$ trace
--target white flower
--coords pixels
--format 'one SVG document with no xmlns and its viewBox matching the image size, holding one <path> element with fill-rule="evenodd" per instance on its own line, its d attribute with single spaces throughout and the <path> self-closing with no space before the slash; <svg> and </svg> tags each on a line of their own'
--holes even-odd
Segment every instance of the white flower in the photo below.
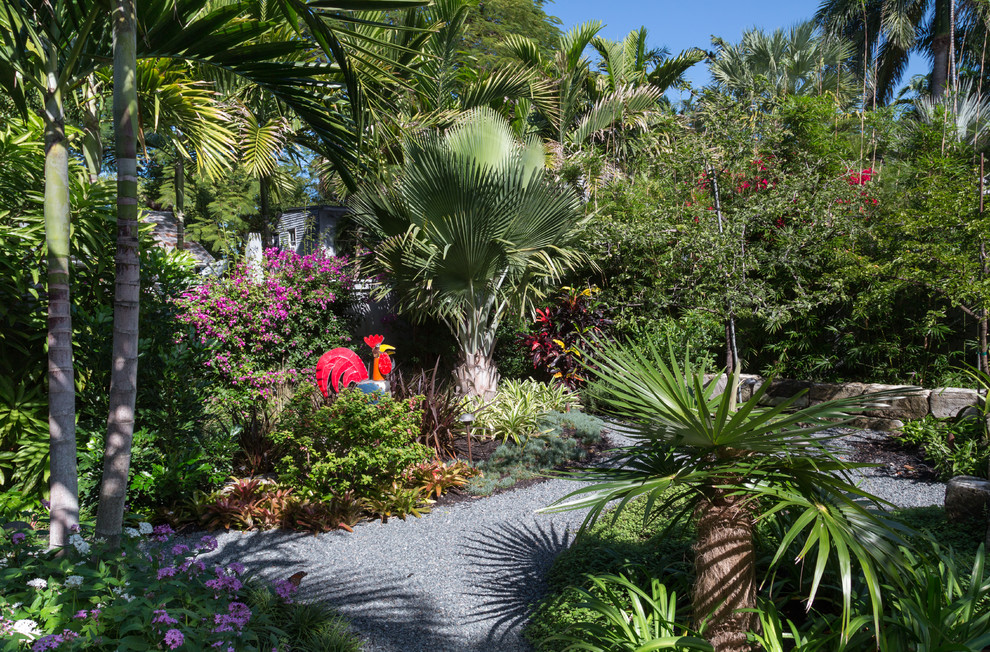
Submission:
<svg viewBox="0 0 990 652">
<path fill-rule="evenodd" d="M 73 534 L 69 540 L 70 544 L 74 546 L 79 553 L 85 555 L 90 552 L 90 544 L 85 541 L 80 534 Z"/>
<path fill-rule="evenodd" d="M 22 619 L 13 623 L 13 631 L 33 638 L 39 636 L 41 633 L 36 622 L 29 619 Z"/>
<path fill-rule="evenodd" d="M 76 575 L 72 575 L 67 577 L 65 581 L 65 587 L 77 587 L 83 584 L 84 579 L 80 576 Z"/>
<path fill-rule="evenodd" d="M 28 581 L 27 585 L 40 591 L 47 587 L 47 580 L 40 578 L 35 578 L 35 579 Z"/>
<path fill-rule="evenodd" d="M 0 569 L 5 568 L 7 567 L 8 563 L 7 558 L 5 557 L 0 557 Z"/>
<path fill-rule="evenodd" d="M 147 535 L 152 534 L 154 530 L 152 525 L 147 522 L 140 522 L 138 525 L 139 532 L 143 535 Z"/>
<path fill-rule="evenodd" d="M 128 527 L 123 529 L 124 534 L 130 538 L 135 538 L 140 536 L 140 532 L 134 528 Z"/>
<path fill-rule="evenodd" d="M 119 597 L 127 601 L 127 602 L 131 602 L 134 598 L 133 596 L 127 593 L 121 593 Z"/>
</svg>

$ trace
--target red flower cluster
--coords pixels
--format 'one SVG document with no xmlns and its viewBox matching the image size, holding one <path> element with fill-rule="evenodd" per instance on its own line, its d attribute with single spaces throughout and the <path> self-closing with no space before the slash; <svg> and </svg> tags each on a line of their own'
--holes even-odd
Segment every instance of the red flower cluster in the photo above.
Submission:
<svg viewBox="0 0 990 652">
<path fill-rule="evenodd" d="M 865 168 L 867 169 L 857 170 L 851 169 L 847 170 L 848 175 L 848 181 L 850 185 L 864 185 L 872 179 L 873 173 L 873 168 Z"/>
</svg>

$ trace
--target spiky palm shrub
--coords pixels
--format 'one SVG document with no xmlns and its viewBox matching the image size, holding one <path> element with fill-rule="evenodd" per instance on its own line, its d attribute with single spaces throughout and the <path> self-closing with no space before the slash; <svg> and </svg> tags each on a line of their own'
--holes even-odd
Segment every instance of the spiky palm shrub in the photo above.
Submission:
<svg viewBox="0 0 990 652">
<path fill-rule="evenodd" d="M 542 296 L 542 288 L 556 280 L 582 258 L 573 246 L 584 214 L 574 191 L 553 181 L 546 173 L 544 148 L 536 138 L 518 143 L 507 121 L 489 109 L 471 111 L 446 133 L 431 133 L 406 140 L 404 166 L 393 184 L 364 187 L 352 201 L 354 220 L 366 230 L 374 248 L 373 265 L 387 276 L 401 309 L 420 316 L 433 315 L 448 324 L 460 347 L 460 361 L 454 375 L 463 394 L 489 399 L 495 394 L 498 376 L 492 355 L 497 327 L 510 305 L 526 310 L 534 297 Z"/>
<path fill-rule="evenodd" d="M 768 383 L 737 407 L 731 392 L 717 393 L 715 384 L 704 386 L 704 369 L 686 360 L 683 364 L 651 347 L 645 350 L 614 344 L 588 355 L 599 379 L 593 383 L 611 414 L 628 423 L 627 433 L 635 443 L 622 451 L 617 464 L 585 471 L 577 477 L 592 482 L 542 511 L 558 511 L 591 507 L 584 526 L 595 522 L 609 503 L 618 499 L 618 511 L 637 498 L 647 499 L 646 515 L 675 511 L 675 521 L 689 519 L 696 523 L 695 560 L 696 577 L 692 598 L 695 624 L 720 652 L 739 652 L 750 649 L 746 634 L 758 627 L 757 608 L 757 584 L 753 538 L 756 519 L 782 517 L 785 534 L 771 566 L 778 564 L 796 544 L 800 563 L 814 555 L 811 590 L 806 603 L 810 609 L 827 568 L 837 570 L 842 596 L 842 630 L 849 632 L 854 564 L 862 571 L 873 606 L 877 625 L 881 616 L 880 572 L 900 564 L 901 527 L 872 510 L 881 500 L 858 489 L 846 472 L 860 465 L 840 461 L 825 446 L 830 437 L 822 432 L 846 421 L 849 413 L 892 396 L 883 394 L 830 401 L 791 412 L 796 396 L 774 407 L 759 407 Z"/>
</svg>

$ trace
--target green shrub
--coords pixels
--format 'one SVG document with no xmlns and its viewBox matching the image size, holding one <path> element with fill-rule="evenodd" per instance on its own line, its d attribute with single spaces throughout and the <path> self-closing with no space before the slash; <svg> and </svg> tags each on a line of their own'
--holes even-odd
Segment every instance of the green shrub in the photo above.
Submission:
<svg viewBox="0 0 990 652">
<path fill-rule="evenodd" d="M 478 410 L 474 424 L 474 436 L 502 439 L 503 443 L 511 439 L 517 444 L 540 433 L 540 419 L 546 414 L 553 411 L 563 412 L 569 409 L 580 409 L 580 402 L 576 394 L 559 384 L 548 384 L 529 379 L 524 381 L 505 381 L 501 383 L 497 394 L 493 401 Z"/>
<path fill-rule="evenodd" d="M 303 495 L 329 500 L 352 489 L 360 497 L 373 497 L 399 479 L 405 469 L 431 458 L 433 450 L 414 441 L 419 434 L 422 417 L 416 399 L 398 400 L 379 394 L 369 395 L 352 388 L 341 391 L 330 405 L 318 405 L 315 387 L 306 386 L 298 392 L 283 418 L 279 429 L 270 436 L 284 453 L 275 466 L 281 482 L 298 490 Z"/>
<path fill-rule="evenodd" d="M 598 418 L 579 411 L 560 412 L 552 411 L 540 418 L 539 425 L 542 430 L 549 430 L 558 437 L 570 437 L 575 439 L 585 446 L 589 446 L 599 443 L 602 439 L 606 426 L 605 422 Z"/>
<path fill-rule="evenodd" d="M 585 460 L 588 456 L 588 450 L 581 446 L 576 439 L 562 437 L 552 434 L 542 434 L 531 437 L 523 443 L 507 442 L 499 446 L 487 460 L 480 462 L 476 465 L 483 475 L 471 479 L 467 485 L 467 490 L 474 495 L 488 495 L 499 489 L 511 487 L 518 481 L 539 477 L 550 470 L 571 462 Z"/>
<path fill-rule="evenodd" d="M 973 418 L 953 420 L 939 420 L 929 415 L 922 419 L 905 423 L 901 432 L 900 439 L 906 443 L 920 445 L 924 450 L 925 457 L 932 462 L 942 481 L 957 475 L 970 475 L 987 478 L 990 459 L 990 446 L 986 440 L 983 425 L 979 419 Z"/>
</svg>

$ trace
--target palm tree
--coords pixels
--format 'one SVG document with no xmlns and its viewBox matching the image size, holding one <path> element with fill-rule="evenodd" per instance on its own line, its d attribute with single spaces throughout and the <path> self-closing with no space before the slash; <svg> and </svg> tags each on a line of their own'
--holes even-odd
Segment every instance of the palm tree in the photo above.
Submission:
<svg viewBox="0 0 990 652">
<path fill-rule="evenodd" d="M 877 101 L 883 104 L 890 100 L 897 84 L 907 65 L 909 56 L 914 52 L 924 53 L 932 62 L 931 83 L 932 96 L 940 97 L 944 92 L 951 70 L 955 65 L 950 56 L 958 38 L 957 28 L 962 26 L 980 10 L 981 3 L 964 0 L 920 0 L 909 2 L 895 0 L 823 0 L 814 19 L 827 33 L 846 38 L 853 43 L 857 66 L 866 78 L 872 77 Z"/>
<path fill-rule="evenodd" d="M 546 171 L 544 147 L 533 137 L 522 143 L 517 142 L 508 121 L 487 107 L 469 112 L 450 130 L 406 140 L 403 168 L 392 186 L 366 186 L 352 200 L 353 218 L 368 232 L 375 251 L 374 264 L 388 276 L 401 308 L 419 315 L 434 315 L 448 324 L 460 347 L 460 363 L 455 373 L 458 387 L 465 395 L 492 398 L 499 378 L 492 357 L 496 329 L 509 306 L 526 308 L 543 287 L 580 262 L 582 257 L 574 248 L 577 231 L 583 221 L 582 205 L 574 192 L 553 182 Z"/>
<path fill-rule="evenodd" d="M 75 429 L 75 396 L 69 287 L 70 206 L 68 168 L 68 151 L 65 128 L 65 101 L 100 65 L 93 56 L 106 52 L 109 26 L 104 8 L 95 2 L 67 0 L 55 3 L 38 0 L 0 0 L 0 84 L 23 115 L 27 114 L 30 94 L 36 91 L 41 98 L 41 114 L 45 122 L 45 227 L 48 256 L 48 373 L 51 509 L 50 546 L 65 546 L 71 528 L 78 524 L 78 502 Z"/>
<path fill-rule="evenodd" d="M 746 634 L 758 623 L 754 613 L 757 588 L 754 553 L 754 525 L 757 518 L 783 518 L 785 533 L 772 565 L 796 551 L 800 561 L 809 557 L 817 546 L 808 605 L 813 602 L 828 564 L 836 559 L 843 596 L 843 632 L 850 628 L 852 561 L 858 562 L 865 576 L 878 626 L 881 613 L 879 572 L 900 560 L 898 527 L 865 506 L 880 501 L 856 487 L 845 472 L 857 465 L 840 461 L 826 447 L 829 438 L 821 432 L 848 421 L 847 413 L 877 400 L 881 395 L 836 400 L 789 412 L 797 396 L 771 408 L 759 408 L 769 382 L 736 408 L 737 371 L 728 390 L 718 394 L 714 383 L 704 387 L 704 371 L 687 360 L 680 366 L 672 351 L 667 359 L 652 345 L 643 350 L 616 344 L 588 351 L 586 364 L 594 368 L 597 379 L 591 383 L 611 414 L 629 425 L 622 429 L 635 442 L 617 454 L 616 464 L 583 472 L 575 478 L 594 483 L 571 493 L 544 510 L 550 512 L 591 507 L 583 528 L 599 520 L 610 501 L 618 500 L 617 512 L 636 498 L 647 500 L 647 513 L 673 510 L 696 525 L 695 560 L 696 577 L 692 596 L 694 621 L 719 652 L 749 651 Z M 804 544 L 795 543 L 804 534 Z"/>
<path fill-rule="evenodd" d="M 787 95 L 808 96 L 832 93 L 841 101 L 851 98 L 856 89 L 856 76 L 847 65 L 853 53 L 851 44 L 843 39 L 819 35 L 814 22 L 803 22 L 787 30 L 778 29 L 769 34 L 759 29 L 745 31 L 739 44 L 729 44 L 719 39 L 713 40 L 719 49 L 710 67 L 716 85 L 724 91 L 751 103 L 768 92 L 773 100 Z"/>
</svg>

